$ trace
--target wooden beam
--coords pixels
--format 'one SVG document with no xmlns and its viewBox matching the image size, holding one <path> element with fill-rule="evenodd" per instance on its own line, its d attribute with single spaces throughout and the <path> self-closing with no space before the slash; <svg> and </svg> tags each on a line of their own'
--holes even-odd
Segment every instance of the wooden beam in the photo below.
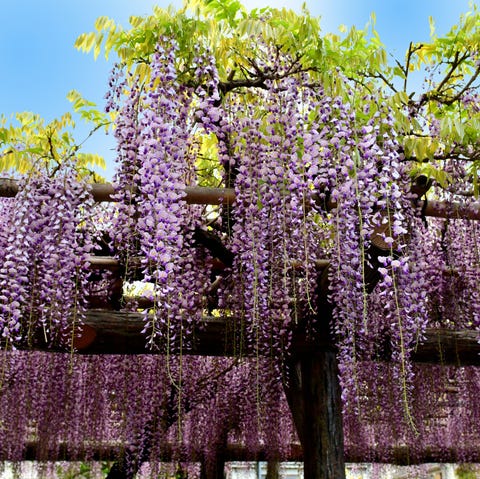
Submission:
<svg viewBox="0 0 480 479">
<path fill-rule="evenodd" d="M 480 203 L 474 203 L 466 204 L 455 202 L 450 203 L 431 200 L 427 202 L 421 201 L 418 202 L 419 208 L 423 208 L 423 215 L 431 217 L 457 219 L 480 220 Z"/>
<path fill-rule="evenodd" d="M 145 335 L 141 333 L 144 327 L 143 313 L 99 310 L 89 310 L 83 328 L 78 331 L 75 345 L 79 354 L 158 354 L 159 351 L 147 348 Z M 426 333 L 426 339 L 417 346 L 412 356 L 413 362 L 462 366 L 473 365 L 480 366 L 480 346 L 477 332 L 468 330 L 458 331 L 442 329 L 429 329 Z M 249 352 L 241 341 L 244 334 L 237 317 L 205 317 L 198 326 L 190 344 L 184 347 L 183 354 L 218 356 L 249 355 Z M 303 339 L 299 338 L 294 346 L 295 350 L 301 354 L 307 354 L 313 350 Z M 39 344 L 35 347 L 46 351 L 46 346 Z M 388 361 L 387 356 L 376 359 Z"/>
<path fill-rule="evenodd" d="M 90 265 L 90 269 L 109 270 L 118 270 L 125 267 L 117 258 L 109 256 L 91 256 L 86 259 Z M 141 257 L 133 257 L 129 258 L 129 268 L 141 268 L 142 266 Z M 214 258 L 207 264 L 215 269 L 224 269 L 226 265 L 218 259 Z M 330 264 L 330 260 L 316 260 L 314 263 L 317 269 L 320 270 L 327 268 Z M 300 269 L 304 268 L 304 263 L 297 261 L 292 261 L 291 265 L 293 269 Z"/>
<path fill-rule="evenodd" d="M 471 365 L 476 366 L 480 366 L 480 352 L 479 335 L 478 331 L 466 330 L 457 331 L 444 329 L 428 329 L 426 336 L 426 340 L 418 345 L 414 351 L 412 357 L 413 361 L 419 363 L 428 363 L 458 366 L 466 366 Z"/>
<path fill-rule="evenodd" d="M 227 204 L 233 203 L 235 198 L 235 193 L 233 188 L 188 187 L 187 187 L 185 189 L 185 201 L 190 204 L 208 204 L 212 205 Z M 114 185 L 107 183 L 103 184 L 99 183 L 89 184 L 94 201 L 99 202 L 113 202 L 115 193 Z M 19 190 L 18 181 L 4 178 L 0 180 L 0 197 L 15 197 Z"/>
<path fill-rule="evenodd" d="M 443 218 L 480 220 L 480 203 L 475 203 L 466 205 L 459 203 L 449 203 L 431 200 L 425 203 L 424 201 L 418 201 L 418 208 L 422 210 L 423 214 L 427 216 Z M 212 205 L 227 204 L 232 204 L 235 200 L 235 190 L 232 188 L 185 187 L 185 201 L 190 204 L 208 204 Z M 98 202 L 108 202 L 114 201 L 113 196 L 115 192 L 113 185 L 108 183 L 102 184 L 97 183 L 90 185 L 93 198 Z M 0 179 L 0 197 L 14 197 L 18 192 L 18 181 L 10 179 Z M 328 211 L 336 207 L 335 202 L 330 201 L 325 205 Z"/>
<path fill-rule="evenodd" d="M 448 447 L 444 448 L 428 447 L 424 450 L 412 450 L 404 446 L 394 446 L 387 451 L 363 446 L 347 445 L 345 449 L 346 463 L 379 463 L 403 466 L 431 463 L 457 463 L 467 456 L 470 462 L 480 462 L 480 449 L 477 444 L 469 445 L 464 444 L 456 448 Z M 84 461 L 86 456 L 85 451 L 77 445 L 71 447 L 63 443 L 50 450 L 46 449 L 45 446 L 32 442 L 25 447 L 23 460 L 64 461 Z M 255 450 L 251 450 L 242 445 L 228 444 L 223 451 L 226 462 L 241 461 L 253 462 L 269 460 L 269 453 L 261 447 Z M 105 445 L 88 446 L 89 450 L 93 450 L 88 456 L 93 461 L 117 461 L 123 452 L 122 446 Z M 156 460 L 166 462 L 177 460 L 196 462 L 195 457 L 201 458 L 203 451 L 183 456 L 180 456 L 177 450 L 174 455 L 171 445 L 162 445 L 162 452 Z M 293 443 L 278 459 L 282 462 L 291 461 L 302 462 L 304 458 L 301 446 L 297 443 Z M 13 460 L 7 455 L 0 456 L 0 461 Z"/>
<path fill-rule="evenodd" d="M 157 354 L 161 351 L 147 347 L 146 342 L 146 336 L 142 332 L 145 326 L 143 313 L 110 311 L 102 310 L 89 310 L 84 325 L 79 327 L 74 342 L 74 346 L 79 354 Z M 241 342 L 242 332 L 235 318 L 204 317 L 201 325 L 197 327 L 191 341 L 183 346 L 182 354 L 213 356 L 233 356 L 245 354 Z M 38 350 L 47 350 L 46 346 L 39 343 L 34 348 Z"/>
</svg>

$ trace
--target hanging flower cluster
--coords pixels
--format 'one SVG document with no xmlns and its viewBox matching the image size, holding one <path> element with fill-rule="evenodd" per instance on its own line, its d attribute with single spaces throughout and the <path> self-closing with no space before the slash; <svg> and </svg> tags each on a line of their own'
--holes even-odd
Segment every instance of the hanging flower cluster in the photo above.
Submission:
<svg viewBox="0 0 480 479">
<path fill-rule="evenodd" d="M 360 125 L 352 105 L 339 98 L 321 103 L 320 110 L 324 124 L 334 125 L 323 140 L 329 155 L 322 158 L 321 185 L 335 206 L 330 216 L 324 219 L 335 235 L 331 249 L 325 253 L 331 259 L 329 273 L 335 332 L 338 340 L 340 369 L 345 410 L 354 407 L 360 393 L 357 389 L 357 375 L 358 361 L 375 354 L 374 348 L 387 348 L 394 363 L 399 387 L 403 391 L 405 411 L 408 415 L 408 392 L 412 377 L 409 355 L 417 340 L 421 338 L 427 325 L 428 311 L 427 300 L 428 282 L 424 259 L 418 249 L 421 225 L 415 219 L 409 192 L 410 182 L 393 129 L 393 121 L 389 113 L 377 105 L 373 97 L 365 97 L 367 121 Z M 355 99 L 356 92 L 352 89 L 350 96 Z"/>
<path fill-rule="evenodd" d="M 411 413 L 415 420 L 415 430 L 409 425 L 409 420 L 398 406 L 402 401 L 402 393 L 395 386 L 398 380 L 397 375 L 392 366 L 384 362 L 364 363 L 357 376 L 358 386 L 362 391 L 359 401 L 362 412 L 361 416 L 347 412 L 344 417 L 344 426 L 347 456 L 364 458 L 366 462 L 393 462 L 401 460 L 402 455 L 408 455 L 408 464 L 424 463 L 426 451 L 438 458 L 444 457 L 446 462 L 476 462 L 477 450 L 475 444 L 478 437 L 478 410 L 475 406 L 474 391 L 478 386 L 478 368 L 420 364 L 413 367 L 412 386 L 416 393 L 415 398 L 411 403 Z M 377 378 L 382 377 L 381 384 Z"/>
<path fill-rule="evenodd" d="M 117 150 L 118 168 L 114 180 L 117 192 L 116 216 L 114 217 L 112 231 L 112 243 L 120 245 L 122 258 L 125 258 L 128 267 L 128 259 L 138 253 L 138 239 L 135 227 L 138 216 L 137 205 L 135 198 L 135 189 L 138 183 L 138 174 L 139 165 L 138 154 L 139 142 L 138 138 L 139 128 L 137 115 L 139 106 L 140 86 L 137 81 L 133 80 L 131 85 L 127 85 L 127 81 L 124 79 L 123 72 L 119 65 L 115 65 L 109 83 L 109 88 L 106 98 L 106 112 L 113 112 L 117 114 L 114 133 L 117 141 Z"/>
<path fill-rule="evenodd" d="M 145 81 L 115 67 L 107 97 L 107 111 L 115 112 L 118 162 L 114 211 L 109 214 L 103 234 L 125 270 L 124 280 L 140 280 L 149 291 L 151 303 L 144 311 L 146 343 L 161 356 L 78 357 L 3 351 L 0 366 L 0 457 L 21 461 L 28 444 L 34 441 L 38 460 L 66 453 L 93 460 L 104 447 L 123 460 L 119 466 L 134 475 L 145 461 L 158 462 L 165 457 L 179 461 L 196 458 L 211 472 L 227 447 L 238 443 L 253 455 L 266 449 L 271 460 L 287 457 L 297 441 L 282 390 L 289 380 L 286 365 L 299 337 L 309 348 L 335 341 L 342 386 L 348 456 L 387 461 L 408 445 L 411 460 L 430 448 L 446 455 L 455 444 L 463 444 L 457 459 L 478 460 L 478 372 L 472 368 L 412 366 L 411 355 L 429 327 L 478 329 L 480 322 L 478 226 L 459 219 L 422 221 L 415 206 L 408 169 L 389 108 L 353 84 L 342 96 L 327 92 L 301 67 L 293 73 L 294 58 L 260 42 L 253 66 L 264 76 L 248 90 L 220 82 L 214 58 L 199 46 L 191 65 L 178 58 L 176 41 L 162 36 L 149 60 Z M 77 181 L 70 165 L 61 165 L 53 179 L 40 175 L 23 179 L 17 198 L 0 200 L 0 342 L 7 350 L 14 346 L 68 345 L 87 308 L 85 291 L 95 276 L 87 271 L 88 255 L 94 252 L 91 236 L 93 210 L 86 185 Z M 235 359 L 185 358 L 181 352 L 201 325 L 207 306 L 209 313 L 223 316 L 228 326 L 246 332 Z M 199 148 L 205 135 L 215 139 L 216 176 L 236 192 L 234 205 L 223 205 L 218 214 L 186 203 L 186 189 L 199 183 Z M 212 268 L 217 247 L 223 252 L 224 263 Z M 450 166 L 452 178 L 466 177 L 458 166 Z M 214 238 L 215 248 L 201 242 L 202 233 Z M 442 197 L 456 201 L 460 186 Z M 441 420 L 430 417 L 434 409 L 445 415 Z"/>
<path fill-rule="evenodd" d="M 178 380 L 179 362 L 160 355 L 138 356 L 87 356 L 14 351 L 2 354 L 2 373 L 0 387 L 0 406 L 2 411 L 0 460 L 20 461 L 26 457 L 46 462 L 53 457 L 77 458 L 83 461 L 127 458 L 127 466 L 138 471 L 142 461 L 148 461 L 153 468 L 160 461 L 198 461 L 208 468 L 229 448 L 245 449 L 253 456 L 267 452 L 268 459 L 279 460 L 294 457 L 298 444 L 285 400 L 270 361 L 262 361 L 261 366 L 269 378 L 258 388 L 256 359 L 183 358 L 183 388 L 181 393 L 170 380 Z M 358 369 L 357 380 L 362 393 L 360 400 L 361 418 L 352 410 L 345 413 L 346 457 L 351 460 L 388 461 L 405 459 L 412 463 L 423 460 L 428 452 L 453 460 L 479 462 L 479 419 L 476 404 L 480 385 L 477 367 L 415 366 L 414 387 L 418 393 L 412 407 L 418 434 L 411 429 L 399 411 L 400 392 L 394 386 L 397 380 L 390 364 L 374 361 Z M 372 374 L 383 378 L 381 385 L 372 381 Z M 391 388 L 386 396 L 383 387 Z"/>
<path fill-rule="evenodd" d="M 217 139 L 219 167 L 223 172 L 225 185 L 236 189 L 235 207 L 225 207 L 216 224 L 220 239 L 235 257 L 218 287 L 218 307 L 246 327 L 245 350 L 276 357 L 281 368 L 296 330 L 308 330 L 317 335 L 334 335 L 338 343 L 344 405 L 347 411 L 358 400 L 357 371 L 363 358 L 390 355 L 405 412 L 409 416 L 413 372 L 409 355 L 435 317 L 433 305 L 443 283 L 431 282 L 432 258 L 442 256 L 437 235 L 423 226 L 412 206 L 411 182 L 388 108 L 378 104 L 374 96 L 362 97 L 363 112 L 356 112 L 359 90 L 353 86 L 346 96 L 328 97 L 320 86 L 310 86 L 308 74 L 287 75 L 292 61 L 264 44 L 265 56 L 255 60 L 257 68 L 276 73 L 256 90 L 224 92 L 213 57 L 197 53 L 194 65 L 198 86 L 190 89 L 179 83 L 174 46 L 164 39 L 152 59 L 152 80 L 142 93 L 134 83 L 117 125 L 121 152 L 134 146 L 135 154 L 123 154 L 119 178 L 127 177 L 126 171 L 133 172 L 128 182 L 140 191 L 134 199 L 125 197 L 135 210 L 128 210 L 125 234 L 137 241 L 147 279 L 154 282 L 155 313 L 146 328 L 152 338 L 170 339 L 184 333 L 184 311 L 199 318 L 202 312 L 202 277 L 194 291 L 194 268 L 203 269 L 198 247 L 193 247 L 192 232 L 200 224 L 182 200 L 186 184 L 194 184 L 195 166 L 189 155 L 193 132 L 200 128 Z M 320 284 L 319 261 L 329 259 L 329 300 L 334 307 L 332 325 L 324 325 L 322 297 L 328 293 Z M 474 278 L 475 267 L 464 278 Z M 159 333 L 165 327 L 171 334 Z"/>
<path fill-rule="evenodd" d="M 203 251 L 193 248 L 193 234 L 198 222 L 194 212 L 199 208 L 188 207 L 183 199 L 185 195 L 185 187 L 195 179 L 192 173 L 196 156 L 191 134 L 193 125 L 190 113 L 191 109 L 192 92 L 178 83 L 175 62 L 176 44 L 167 39 L 161 39 L 151 62 L 151 76 L 149 84 L 141 87 L 134 81 L 130 88 L 128 100 L 120 109 L 116 126 L 116 135 L 119 140 L 120 167 L 117 173 L 116 180 L 119 190 L 117 197 L 120 204 L 117 218 L 114 223 L 116 244 L 125 263 L 128 277 L 132 253 L 140 257 L 144 281 L 153 285 L 152 299 L 155 307 L 146 314 L 145 330 L 150 344 L 154 349 L 160 345 L 178 348 L 193 331 L 193 325 L 200 320 L 203 306 L 202 293 L 207 284 L 208 274 L 196 268 L 197 262 L 204 259 Z"/>
<path fill-rule="evenodd" d="M 76 325 L 81 323 L 86 306 L 85 299 L 87 268 L 87 257 L 92 248 L 90 239 L 81 225 L 91 204 L 87 186 L 76 180 L 71 167 L 63 164 L 53 179 L 41 175 L 25 178 L 15 199 L 2 201 L 2 212 L 6 221 L 0 234 L 0 262 L 0 326 L 3 344 L 7 347 L 24 344 L 54 343 L 69 347 Z"/>
<path fill-rule="evenodd" d="M 264 107 L 260 114 L 253 103 L 246 104 L 243 94 L 231 95 L 219 106 L 218 80 L 215 67 L 210 60 L 209 68 L 204 73 L 210 74 L 209 90 L 214 92 L 211 97 L 203 99 L 196 113 L 198 120 L 207 132 L 213 132 L 218 140 L 218 156 L 225 173 L 225 182 L 235 188 L 235 204 L 230 216 L 221 218 L 227 231 L 225 243 L 234 254 L 234 262 L 229 272 L 233 281 L 222 284 L 220 292 L 220 303 L 223 308 L 234 312 L 247 328 L 246 349 L 262 355 L 275 356 L 280 366 L 292 339 L 293 330 L 310 317 L 315 308 L 315 294 L 318 276 L 315 263 L 322 251 L 318 248 L 325 236 L 316 221 L 315 184 L 320 159 L 317 138 L 320 134 L 308 128 L 309 100 L 302 96 L 300 79 L 292 78 L 266 82 L 265 89 L 255 93 Z M 279 60 L 272 68 L 281 72 L 288 67 Z"/>
<path fill-rule="evenodd" d="M 64 457 L 85 460 L 110 460 L 115 457 L 127 458 L 127 467 L 139 469 L 142 462 L 151 460 L 153 464 L 162 459 L 181 461 L 194 457 L 206 464 L 228 447 L 242 443 L 253 455 L 267 449 L 273 458 L 289 453 L 293 433 L 290 422 L 281 419 L 277 410 L 287 411 L 277 381 L 265 382 L 258 391 L 254 361 L 217 358 L 191 358 L 183 361 L 183 370 L 180 374 L 180 360 L 160 355 L 138 356 L 73 356 L 66 354 L 15 351 L 2 354 L 2 374 L 0 386 L 0 405 L 2 412 L 0 427 L 0 460 L 21 461 L 28 453 L 32 459 L 47 461 L 53 457 Z M 183 390 L 179 391 L 171 380 L 178 381 L 183 374 Z M 274 373 L 266 363 L 261 366 L 270 371 L 271 379 Z"/>
</svg>

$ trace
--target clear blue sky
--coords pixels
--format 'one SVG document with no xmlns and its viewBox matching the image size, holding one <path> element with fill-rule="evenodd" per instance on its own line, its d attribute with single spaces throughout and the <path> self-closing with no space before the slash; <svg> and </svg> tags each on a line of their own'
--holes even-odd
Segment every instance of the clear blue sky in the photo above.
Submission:
<svg viewBox="0 0 480 479">
<path fill-rule="evenodd" d="M 71 108 L 65 96 L 70 89 L 77 89 L 87 98 L 102 104 L 110 65 L 100 56 L 95 63 L 92 55 L 82 54 L 74 49 L 73 44 L 78 35 L 92 30 L 95 19 L 104 14 L 127 27 L 129 15 L 138 15 L 150 13 L 153 5 L 165 6 L 172 3 L 179 7 L 182 1 L 146 0 L 0 0 L 0 112 L 7 116 L 19 111 L 32 111 L 41 115 L 48 121 Z M 460 14 L 469 10 L 469 0 L 307 0 L 306 4 L 311 13 L 321 17 L 323 32 L 336 31 L 340 24 L 363 26 L 368 22 L 372 10 L 376 13 L 378 32 L 388 51 L 398 58 L 402 58 L 410 41 L 426 41 L 429 37 L 429 16 L 435 18 L 438 34 L 445 33 L 458 19 Z M 90 139 L 85 150 L 101 153 L 112 165 L 114 156 L 114 139 L 100 135 Z M 299 10 L 303 2 L 296 0 L 247 0 L 243 2 L 249 8 L 268 5 Z M 76 136 L 79 141 L 87 134 L 87 128 L 80 128 Z M 106 176 L 111 176 L 112 170 L 110 166 Z"/>
</svg>

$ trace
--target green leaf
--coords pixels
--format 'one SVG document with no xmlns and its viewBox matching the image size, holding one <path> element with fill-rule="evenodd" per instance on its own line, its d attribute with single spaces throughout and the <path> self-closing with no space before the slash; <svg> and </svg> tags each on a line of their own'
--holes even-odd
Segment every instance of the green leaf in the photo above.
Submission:
<svg viewBox="0 0 480 479">
<path fill-rule="evenodd" d="M 456 117 L 454 120 L 455 129 L 457 136 L 459 142 L 462 142 L 465 134 L 465 129 L 463 124 L 460 118 Z"/>
<path fill-rule="evenodd" d="M 410 173 L 411 177 L 415 178 L 419 176 L 425 176 L 428 178 L 433 180 L 443 188 L 447 188 L 449 184 L 453 181 L 451 176 L 446 172 L 440 168 L 435 166 L 430 163 L 422 163 L 413 168 Z"/>
</svg>

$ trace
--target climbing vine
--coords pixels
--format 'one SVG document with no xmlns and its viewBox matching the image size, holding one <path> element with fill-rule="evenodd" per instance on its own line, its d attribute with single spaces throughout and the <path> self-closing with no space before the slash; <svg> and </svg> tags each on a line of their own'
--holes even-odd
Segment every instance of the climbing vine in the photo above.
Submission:
<svg viewBox="0 0 480 479">
<path fill-rule="evenodd" d="M 108 84 L 106 111 L 118 146 L 112 207 L 104 212 L 94 208 L 86 165 L 96 159 L 79 155 L 68 134 L 61 140 L 52 129 L 34 131 L 0 128 L 2 169 L 17 167 L 18 193 L 0 201 L 0 324 L 2 353 L 0 368 L 0 457 L 20 460 L 34 441 L 36 458 L 44 460 L 55 452 L 97 458 L 98 449 L 120 458 L 112 469 L 131 478 L 147 460 L 155 472 L 164 456 L 179 462 L 199 457 L 205 469 L 214 466 L 220 452 L 236 444 L 274 460 L 292 455 L 298 441 L 283 393 L 296 380 L 289 365 L 301 340 L 311 354 L 328 343 L 336 352 L 342 390 L 347 455 L 381 461 L 408 446 L 408 459 L 413 461 L 428 449 L 444 455 L 457 446 L 455 459 L 467 461 L 478 459 L 478 372 L 474 367 L 415 366 L 412 357 L 430 329 L 478 329 L 480 314 L 478 224 L 450 213 L 476 204 L 478 193 L 478 59 L 476 10 L 462 18 L 456 32 L 426 45 L 411 45 L 404 62 L 392 69 L 375 35 L 352 30 L 342 38 L 318 35 L 318 21 L 308 15 L 270 9 L 248 12 L 236 2 L 190 2 L 179 12 L 156 9 L 152 16 L 131 19 L 131 30 L 123 30 L 107 18 L 98 19 L 95 32 L 78 37 L 77 48 L 115 50 L 119 57 Z M 147 351 L 156 355 L 99 357 L 19 351 L 38 348 L 75 352 L 83 321 L 92 302 L 92 283 L 112 279 L 92 272 L 92 255 L 107 249 L 123 286 L 146 293 L 129 301 L 123 290 L 108 308 L 142 313 Z M 195 358 L 182 354 L 196 343 L 206 316 L 242 333 L 233 358 Z M 216 205 L 191 204 L 187 191 L 200 185 L 217 186 L 236 201 L 218 200 Z M 428 91 L 407 95 L 409 70 L 427 67 Z M 73 91 L 74 105 L 99 128 L 108 122 Z M 441 202 L 444 210 L 433 219 L 426 215 L 429 202 Z M 430 416 L 436 409 L 442 420 Z"/>
</svg>

